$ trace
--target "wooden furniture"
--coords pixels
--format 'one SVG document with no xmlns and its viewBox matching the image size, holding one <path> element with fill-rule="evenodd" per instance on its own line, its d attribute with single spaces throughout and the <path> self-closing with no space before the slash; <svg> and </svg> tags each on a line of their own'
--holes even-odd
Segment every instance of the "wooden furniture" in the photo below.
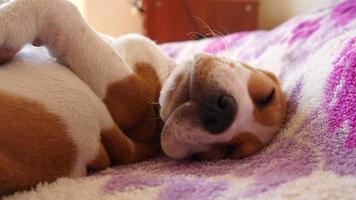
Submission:
<svg viewBox="0 0 356 200">
<path fill-rule="evenodd" d="M 143 0 L 144 26 L 144 34 L 159 43 L 166 42 L 194 39 L 198 39 L 204 37 L 213 37 L 212 30 L 221 35 L 246 30 L 253 30 L 257 28 L 258 6 L 258 0 Z"/>
</svg>

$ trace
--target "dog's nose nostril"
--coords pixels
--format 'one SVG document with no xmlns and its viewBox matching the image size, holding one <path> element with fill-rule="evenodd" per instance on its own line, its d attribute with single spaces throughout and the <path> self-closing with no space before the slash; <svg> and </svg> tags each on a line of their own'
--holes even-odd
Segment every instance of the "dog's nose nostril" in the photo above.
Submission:
<svg viewBox="0 0 356 200">
<path fill-rule="evenodd" d="M 222 132 L 228 128 L 232 123 L 234 119 L 237 112 L 237 104 L 235 100 L 232 96 L 227 95 L 223 95 L 219 97 L 218 98 L 214 97 L 207 99 L 207 101 L 201 105 L 199 116 L 200 114 L 200 119 L 204 128 L 208 131 L 213 134 L 217 134 Z"/>
</svg>

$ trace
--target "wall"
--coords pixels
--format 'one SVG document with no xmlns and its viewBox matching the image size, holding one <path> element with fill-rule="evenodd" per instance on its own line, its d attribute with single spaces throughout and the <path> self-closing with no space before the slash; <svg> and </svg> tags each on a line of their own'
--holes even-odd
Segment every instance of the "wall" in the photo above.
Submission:
<svg viewBox="0 0 356 200">
<path fill-rule="evenodd" d="M 317 8 L 321 6 L 328 4 L 336 0 L 260 0 L 259 21 L 259 29 L 270 29 L 285 21 L 294 16 L 312 9 Z"/>
<path fill-rule="evenodd" d="M 133 7 L 130 3 L 130 0 L 69 0 L 77 5 L 82 13 L 90 24 L 98 31 L 114 36 L 118 36 L 127 33 L 133 32 L 142 33 L 142 27 L 143 21 L 140 15 Z M 270 29 L 294 16 L 337 0 L 260 0 L 259 19 L 259 29 Z"/>
<path fill-rule="evenodd" d="M 86 16 L 85 9 L 85 0 L 68 0 L 71 2 L 75 4 L 78 8 L 82 14 L 82 15 Z"/>
<path fill-rule="evenodd" d="M 88 0 L 87 3 L 86 12 L 88 21 L 100 32 L 104 32 L 114 36 L 118 36 L 126 33 L 135 32 L 142 32 L 142 19 L 139 13 L 134 9 L 129 0 Z"/>
<path fill-rule="evenodd" d="M 76 4 L 86 19 L 97 31 L 105 33 L 114 36 L 118 36 L 122 35 L 126 33 L 133 33 L 131 32 L 141 33 L 143 28 L 143 22 L 142 18 L 137 10 L 130 4 L 131 0 L 69 0 Z"/>
</svg>

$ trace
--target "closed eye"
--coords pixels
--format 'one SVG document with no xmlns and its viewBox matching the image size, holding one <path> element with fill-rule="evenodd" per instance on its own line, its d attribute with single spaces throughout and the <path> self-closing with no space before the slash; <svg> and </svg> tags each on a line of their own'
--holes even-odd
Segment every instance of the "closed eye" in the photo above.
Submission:
<svg viewBox="0 0 356 200">
<path fill-rule="evenodd" d="M 258 98 L 256 102 L 255 102 L 257 106 L 261 108 L 265 107 L 269 105 L 269 103 L 271 103 L 275 94 L 275 90 L 274 87 L 271 91 L 271 92 L 268 93 L 268 95 L 263 97 L 259 99 Z"/>
</svg>

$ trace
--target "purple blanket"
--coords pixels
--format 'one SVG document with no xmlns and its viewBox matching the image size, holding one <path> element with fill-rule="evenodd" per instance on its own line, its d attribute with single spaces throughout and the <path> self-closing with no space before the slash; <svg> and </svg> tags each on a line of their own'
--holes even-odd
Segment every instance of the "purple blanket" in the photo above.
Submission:
<svg viewBox="0 0 356 200">
<path fill-rule="evenodd" d="M 203 51 L 227 56 L 260 68 L 272 71 L 278 75 L 289 102 L 288 121 L 282 131 L 268 147 L 256 155 L 242 160 L 225 160 L 214 162 L 176 162 L 164 156 L 141 163 L 110 169 L 98 175 L 75 180 L 61 179 L 52 184 L 38 186 L 35 190 L 10 197 L 9 199 L 159 199 L 175 200 L 200 199 L 356 199 L 356 0 L 346 0 L 294 18 L 271 31 L 265 31 L 234 33 L 225 37 L 161 45 L 162 49 L 179 63 L 187 59 L 197 52 Z"/>
</svg>

